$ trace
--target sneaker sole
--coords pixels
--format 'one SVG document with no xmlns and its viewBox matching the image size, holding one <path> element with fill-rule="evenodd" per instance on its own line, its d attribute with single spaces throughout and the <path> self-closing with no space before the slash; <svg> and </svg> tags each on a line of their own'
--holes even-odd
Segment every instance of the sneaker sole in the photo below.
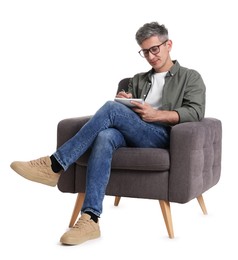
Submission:
<svg viewBox="0 0 238 260">
<path fill-rule="evenodd" d="M 78 245 L 90 240 L 95 239 L 100 237 L 100 231 L 96 231 L 92 233 L 90 233 L 90 235 L 85 236 L 81 238 L 69 237 L 65 238 L 61 238 L 60 241 L 63 245 Z"/>
</svg>

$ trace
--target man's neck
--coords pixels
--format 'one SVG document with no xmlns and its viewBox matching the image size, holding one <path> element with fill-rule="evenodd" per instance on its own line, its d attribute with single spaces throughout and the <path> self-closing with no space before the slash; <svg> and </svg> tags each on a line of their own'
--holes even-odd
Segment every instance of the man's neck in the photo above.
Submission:
<svg viewBox="0 0 238 260">
<path fill-rule="evenodd" d="M 165 72 L 169 71 L 174 64 L 172 60 L 170 59 L 164 64 L 165 65 L 158 70 L 160 71 L 156 71 L 159 73 L 161 72 Z"/>
</svg>

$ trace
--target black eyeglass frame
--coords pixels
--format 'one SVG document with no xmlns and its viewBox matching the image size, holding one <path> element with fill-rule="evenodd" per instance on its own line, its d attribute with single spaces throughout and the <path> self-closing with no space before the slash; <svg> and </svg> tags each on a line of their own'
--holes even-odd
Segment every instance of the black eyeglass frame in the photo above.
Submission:
<svg viewBox="0 0 238 260">
<path fill-rule="evenodd" d="M 137 52 L 139 53 L 141 57 L 145 58 L 148 57 L 149 52 L 154 55 L 158 54 L 160 51 L 160 47 L 168 41 L 170 39 L 168 39 L 166 40 L 160 44 L 159 45 L 155 45 L 151 47 L 148 49 L 142 49 L 139 51 Z M 158 51 L 156 52 L 152 52 L 152 50 L 154 47 L 158 47 Z M 146 55 L 145 53 L 146 51 Z"/>
</svg>

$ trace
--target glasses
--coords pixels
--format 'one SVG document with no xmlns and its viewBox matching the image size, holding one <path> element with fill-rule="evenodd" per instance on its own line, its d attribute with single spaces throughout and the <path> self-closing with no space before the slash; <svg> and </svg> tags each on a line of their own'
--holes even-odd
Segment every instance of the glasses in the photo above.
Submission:
<svg viewBox="0 0 238 260">
<path fill-rule="evenodd" d="M 147 58 L 149 56 L 149 52 L 154 55 L 158 54 L 160 51 L 160 46 L 161 46 L 167 42 L 168 40 L 168 39 L 166 40 L 162 43 L 158 45 L 152 46 L 151 48 L 147 49 L 141 49 L 138 53 L 142 56 L 140 57 Z"/>
</svg>

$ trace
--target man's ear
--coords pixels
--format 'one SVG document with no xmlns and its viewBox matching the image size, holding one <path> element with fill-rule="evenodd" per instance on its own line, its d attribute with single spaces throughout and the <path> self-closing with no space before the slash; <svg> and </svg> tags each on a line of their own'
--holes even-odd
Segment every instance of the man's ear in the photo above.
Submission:
<svg viewBox="0 0 238 260">
<path fill-rule="evenodd" d="M 167 43 L 167 47 L 169 51 L 171 51 L 173 43 L 172 40 L 168 40 Z"/>
</svg>

